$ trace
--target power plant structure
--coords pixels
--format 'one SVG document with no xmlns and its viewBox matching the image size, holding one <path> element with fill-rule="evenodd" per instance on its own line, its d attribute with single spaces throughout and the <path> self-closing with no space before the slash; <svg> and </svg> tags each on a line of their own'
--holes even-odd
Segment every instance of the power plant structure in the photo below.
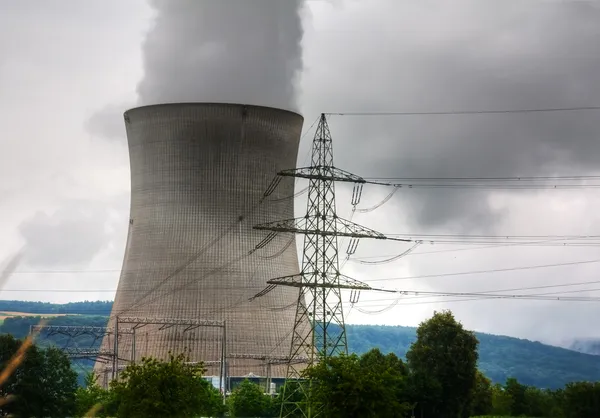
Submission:
<svg viewBox="0 0 600 418">
<path fill-rule="evenodd" d="M 129 228 L 122 270 L 108 327 L 115 332 L 104 336 L 101 350 L 114 350 L 115 360 L 111 363 L 96 362 L 96 370 L 112 368 L 113 374 L 127 362 L 149 356 L 165 359 L 171 354 L 185 353 L 190 361 L 206 361 L 207 375 L 218 376 L 222 371 L 219 364 L 225 354 L 228 376 L 241 376 L 262 373 L 266 358 L 288 358 L 299 292 L 298 288 L 279 286 L 259 299 L 248 301 L 265 286 L 266 279 L 300 274 L 294 233 L 271 233 L 255 229 L 255 225 L 294 217 L 294 178 L 273 180 L 279 171 L 295 166 L 304 117 L 290 111 L 251 105 L 215 103 L 174 103 L 138 107 L 124 112 L 131 167 L 131 196 Z M 287 362 L 269 363 L 270 374 L 275 377 L 285 377 Z M 120 324 L 117 319 L 127 317 L 127 325 Z M 115 344 L 120 329 L 124 331 Z M 161 322 L 151 318 L 168 318 Z M 208 326 L 214 322 L 225 326 Z"/>
</svg>

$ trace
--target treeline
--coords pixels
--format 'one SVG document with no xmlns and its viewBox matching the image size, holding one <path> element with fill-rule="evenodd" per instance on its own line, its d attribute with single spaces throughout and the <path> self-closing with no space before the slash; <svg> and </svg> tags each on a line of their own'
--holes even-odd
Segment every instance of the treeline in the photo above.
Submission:
<svg viewBox="0 0 600 418">
<path fill-rule="evenodd" d="M 321 406 L 328 418 L 414 416 L 428 418 L 465 418 L 484 415 L 562 418 L 598 418 L 600 414 L 600 383 L 582 382 L 569 383 L 564 388 L 555 390 L 544 390 L 522 384 L 510 377 L 504 384 L 493 384 L 477 367 L 479 341 L 474 333 L 465 329 L 456 321 L 450 311 L 437 313 L 418 327 L 415 340 L 406 352 L 406 363 L 394 354 L 383 355 L 377 348 L 359 356 L 354 354 L 328 358 L 306 371 L 306 376 L 312 379 L 312 401 Z"/>
<path fill-rule="evenodd" d="M 220 393 L 203 376 L 205 369 L 202 364 L 190 364 L 184 354 L 173 356 L 167 361 L 146 358 L 127 367 L 107 390 L 99 387 L 92 375 L 88 376 L 85 387 L 77 387 L 76 376 L 65 354 L 53 347 L 38 347 L 9 335 L 0 335 L 0 366 L 5 379 L 0 396 L 0 416 L 62 416 L 165 417 L 229 416 L 236 417 L 260 416 L 276 417 L 283 408 L 284 416 L 303 417 L 308 408 L 321 411 L 321 416 L 329 418 L 377 418 L 381 417 L 466 418 L 485 415 L 547 418 L 598 418 L 600 409 L 600 383 L 574 382 L 555 390 L 542 390 L 522 384 L 512 377 L 503 384 L 493 384 L 477 367 L 479 341 L 474 333 L 465 329 L 448 310 L 434 315 L 418 327 L 415 340 L 406 352 L 406 362 L 393 353 L 384 354 L 376 348 L 361 355 L 353 354 L 330 357 L 305 370 L 300 381 L 288 381 L 275 398 L 265 395 L 263 389 L 247 381 L 235 388 L 224 404 Z"/>
<path fill-rule="evenodd" d="M 503 383 L 512 376 L 525 384 L 536 387 L 558 389 L 573 381 L 590 380 L 600 380 L 600 362 L 599 357 L 523 339 L 475 332 L 475 335 L 479 341 L 479 349 L 478 368 L 495 383 Z M 392 352 L 403 359 L 417 337 L 415 327 L 367 325 L 347 325 L 349 351 L 362 354 L 376 347 L 385 353 Z"/>
<path fill-rule="evenodd" d="M 504 385 L 497 384 L 492 386 L 485 385 L 485 396 L 492 401 L 485 410 L 487 414 L 498 416 L 521 416 L 546 418 L 579 417 L 585 417 L 600 416 L 600 382 L 577 382 L 569 383 L 563 388 L 555 390 L 545 390 L 521 384 L 515 378 L 509 378 Z"/>
<path fill-rule="evenodd" d="M 62 304 L 58 304 L 43 302 L 36 302 L 13 300 L 0 300 L 0 312 L 17 312 L 39 314 L 73 314 L 96 315 L 110 315 L 113 301 L 91 301 L 75 302 Z"/>
<path fill-rule="evenodd" d="M 558 389 L 573 381 L 593 381 L 600 380 L 600 362 L 596 356 L 516 338 L 479 333 L 474 333 L 479 341 L 478 367 L 494 383 L 504 383 L 510 377 L 514 377 L 524 384 L 542 388 Z M 415 327 L 364 325 L 346 325 L 350 352 L 362 354 L 376 347 L 384 353 L 391 352 L 404 359 L 406 354 L 417 337 Z M 84 302 L 71 304 L 86 314 L 52 317 L 46 321 L 50 325 L 106 326 L 107 316 L 91 315 L 99 309 L 93 307 L 106 305 L 106 312 L 110 311 L 111 302 Z M 9 333 L 20 338 L 27 335 L 30 325 L 38 324 L 40 317 L 8 317 L 0 327 L 0 333 Z M 101 340 L 94 340 L 91 336 L 80 335 L 76 341 L 70 341 L 66 336 L 54 335 L 46 339 L 43 334 L 38 341 L 44 344 L 47 342 L 63 346 L 76 343 L 81 347 L 97 347 Z M 39 305 L 51 305 L 53 309 L 45 309 L 49 312 L 59 305 L 41 304 Z"/>
</svg>

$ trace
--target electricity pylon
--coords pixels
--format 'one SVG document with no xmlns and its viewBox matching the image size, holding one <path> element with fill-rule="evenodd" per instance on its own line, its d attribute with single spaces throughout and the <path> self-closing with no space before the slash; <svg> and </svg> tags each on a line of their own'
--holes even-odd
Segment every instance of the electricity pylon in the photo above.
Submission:
<svg viewBox="0 0 600 418">
<path fill-rule="evenodd" d="M 305 234 L 301 273 L 296 275 L 277 278 L 266 281 L 270 286 L 258 295 L 263 294 L 278 285 L 300 288 L 297 305 L 286 382 L 283 393 L 281 417 L 301 417 L 312 418 L 319 415 L 321 407 L 311 400 L 312 382 L 302 380 L 302 363 L 312 365 L 327 358 L 348 352 L 341 295 L 341 289 L 349 289 L 355 295 L 362 290 L 370 290 L 368 285 L 340 274 L 338 259 L 338 237 L 350 237 L 349 252 L 355 250 L 359 238 L 388 239 L 384 235 L 337 216 L 335 200 L 335 181 L 355 184 L 352 200 L 353 206 L 359 203 L 363 185 L 367 182 L 363 178 L 334 167 L 332 140 L 326 118 L 322 113 L 313 141 L 311 165 L 307 167 L 285 170 L 278 172 L 278 176 L 304 178 L 309 180 L 307 212 L 304 217 L 256 225 L 254 229 Z"/>
</svg>

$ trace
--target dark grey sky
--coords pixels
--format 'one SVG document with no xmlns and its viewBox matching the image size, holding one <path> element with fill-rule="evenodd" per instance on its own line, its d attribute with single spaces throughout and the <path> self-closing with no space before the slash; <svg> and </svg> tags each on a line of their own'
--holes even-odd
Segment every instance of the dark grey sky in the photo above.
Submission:
<svg viewBox="0 0 600 418">
<path fill-rule="evenodd" d="M 104 274 L 59 275 L 16 274 L 6 287 L 20 288 L 71 287 L 79 289 L 115 289 L 125 241 L 129 182 L 122 113 L 129 106 L 166 101 L 233 101 L 298 109 L 305 115 L 306 129 L 320 112 L 431 111 L 582 106 L 600 104 L 600 7 L 598 2 L 536 0 L 376 1 L 309 1 L 299 10 L 300 1 L 249 0 L 157 1 L 105 1 L 83 9 L 76 0 L 52 1 L 0 2 L 0 121 L 2 128 L 0 172 L 2 194 L 0 227 L 6 232 L 0 242 L 1 253 L 15 252 L 22 244 L 27 249 L 21 270 L 45 270 L 55 266 L 114 271 Z M 331 116 L 337 166 L 369 177 L 400 177 L 580 175 L 595 174 L 600 153 L 598 111 L 539 114 L 460 116 L 380 117 Z M 598 234 L 600 216 L 595 209 L 600 202 L 596 191 L 518 191 L 401 190 L 382 208 L 354 219 L 386 233 L 535 235 Z M 491 301 L 438 304 L 400 305 L 381 315 L 351 313 L 348 321 L 414 325 L 440 307 L 454 308 L 461 320 L 476 329 L 559 342 L 572 336 L 597 336 L 592 319 L 600 312 L 596 304 Z M 568 262 L 597 258 L 594 247 L 501 247 L 482 249 L 453 245 L 426 245 L 396 263 L 371 268 L 348 262 L 344 272 L 363 280 Z M 585 265 L 444 278 L 373 281 L 393 288 L 476 291 L 594 280 L 599 266 Z M 48 295 L 38 291 L 10 296 L 59 300 L 111 297 L 110 292 Z M 398 253 L 406 249 L 400 244 L 362 243 L 357 257 Z M 364 207 L 374 205 L 387 194 L 386 189 L 365 188 Z M 377 310 L 389 303 L 387 296 L 363 295 L 365 309 Z M 350 215 L 348 190 L 339 187 L 340 215 Z M 308 134 L 300 152 L 302 160 L 310 143 Z"/>
</svg>

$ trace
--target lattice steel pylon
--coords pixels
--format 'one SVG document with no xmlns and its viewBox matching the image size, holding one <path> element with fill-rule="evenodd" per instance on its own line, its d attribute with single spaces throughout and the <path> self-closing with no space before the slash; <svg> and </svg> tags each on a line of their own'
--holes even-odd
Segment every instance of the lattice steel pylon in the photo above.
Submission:
<svg viewBox="0 0 600 418">
<path fill-rule="evenodd" d="M 283 220 L 254 226 L 255 229 L 304 234 L 304 247 L 301 271 L 299 275 L 282 277 L 266 281 L 270 285 L 258 297 L 278 285 L 300 288 L 293 332 L 286 384 L 283 393 L 281 417 L 303 417 L 312 418 L 320 415 L 320 407 L 311 400 L 311 389 L 313 382 L 302 380 L 302 363 L 311 365 L 328 357 L 348 352 L 341 293 L 344 288 L 357 292 L 371 289 L 368 285 L 340 274 L 338 259 L 338 237 L 349 237 L 351 241 L 349 247 L 355 250 L 358 238 L 388 239 L 384 235 L 337 216 L 335 200 L 335 181 L 354 183 L 352 205 L 358 204 L 365 179 L 334 167 L 332 139 L 325 115 L 322 114 L 313 140 L 311 166 L 281 171 L 277 175 L 309 179 L 307 214 L 301 218 Z M 293 361 L 300 358 L 306 358 L 305 362 Z"/>
</svg>

